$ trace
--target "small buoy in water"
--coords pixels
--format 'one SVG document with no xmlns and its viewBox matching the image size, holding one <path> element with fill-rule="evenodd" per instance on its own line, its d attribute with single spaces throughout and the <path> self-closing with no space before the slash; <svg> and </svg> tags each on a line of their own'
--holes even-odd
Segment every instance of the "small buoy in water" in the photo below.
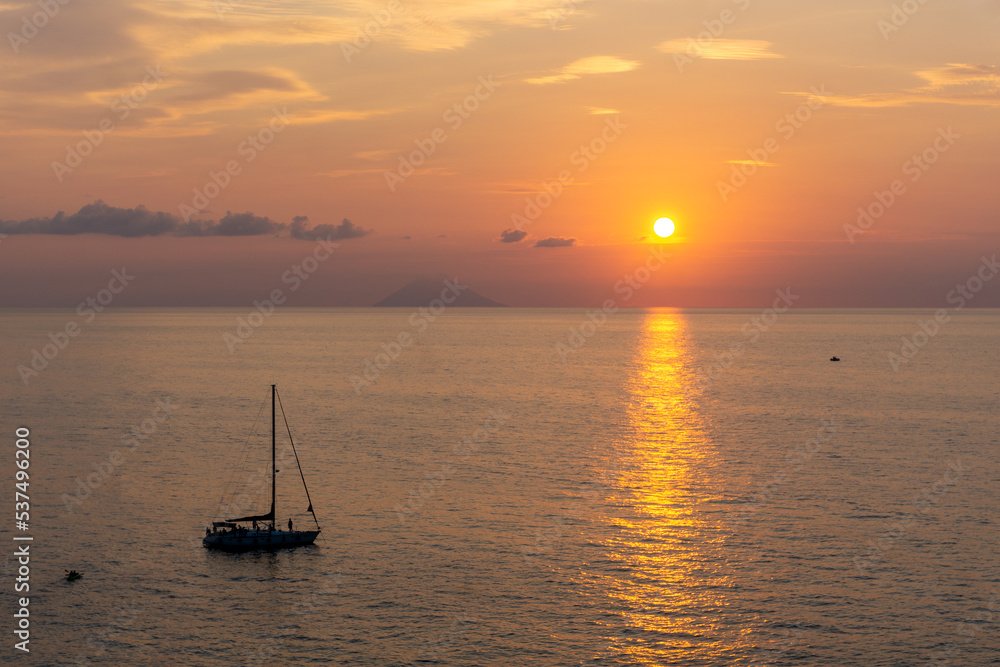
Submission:
<svg viewBox="0 0 1000 667">
<path fill-rule="evenodd" d="M 836 356 L 832 356 L 834 357 L 831 357 L 830 361 L 835 362 L 840 361 L 840 358 Z"/>
</svg>

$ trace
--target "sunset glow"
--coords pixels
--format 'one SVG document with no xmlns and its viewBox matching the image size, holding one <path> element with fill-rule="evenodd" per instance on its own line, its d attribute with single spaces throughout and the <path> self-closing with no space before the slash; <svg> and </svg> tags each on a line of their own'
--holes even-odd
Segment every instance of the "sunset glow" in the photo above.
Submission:
<svg viewBox="0 0 1000 667">
<path fill-rule="evenodd" d="M 34 665 L 475 665 L 699 667 L 721 665 L 984 665 L 998 662 L 997 520 L 997 374 L 1000 357 L 1000 0 L 0 0 L 0 362 L 13 543 L 3 564 L 17 597 L 0 663 Z"/>
<path fill-rule="evenodd" d="M 672 265 L 647 286 L 634 306 L 744 306 L 764 303 L 777 285 L 799 284 L 809 305 L 937 305 L 953 281 L 997 241 L 994 159 L 1000 151 L 1000 71 L 995 49 L 996 3 L 920 4 L 913 16 L 862 0 L 822 3 L 644 3 L 499 0 L 488 4 L 440 0 L 282 3 L 109 1 L 98 10 L 86 3 L 66 3 L 40 27 L 29 26 L 36 5 L 9 2 L 0 9 L 0 25 L 13 41 L 0 54 L 4 161 L 0 168 L 1 280 L 30 284 L 32 294 L 0 295 L 0 305 L 75 305 L 80 280 L 97 285 L 111 264 L 123 261 L 164 278 L 137 283 L 121 301 L 130 305 L 234 305 L 248 303 L 309 249 L 305 243 L 347 218 L 358 231 L 292 300 L 299 305 L 369 305 L 416 276 L 440 272 L 461 275 L 507 304 L 592 306 L 641 260 L 651 212 L 663 201 L 695 224 L 672 236 Z M 918 280 L 925 288 L 902 295 L 895 286 Z M 60 270 L 72 271 L 75 281 L 45 279 Z"/>
</svg>

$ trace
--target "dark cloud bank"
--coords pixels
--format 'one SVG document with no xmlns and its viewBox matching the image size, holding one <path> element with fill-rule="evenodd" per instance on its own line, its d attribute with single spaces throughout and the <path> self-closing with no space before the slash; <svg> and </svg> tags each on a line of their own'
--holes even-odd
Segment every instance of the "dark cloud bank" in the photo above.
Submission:
<svg viewBox="0 0 1000 667">
<path fill-rule="evenodd" d="M 290 225 L 249 213 L 228 213 L 219 220 L 198 220 L 184 222 L 178 217 L 169 213 L 149 210 L 143 206 L 130 209 L 113 207 L 99 200 L 69 215 L 61 211 L 54 216 L 46 218 L 35 218 L 19 221 L 0 221 L 0 233 L 9 235 L 24 234 L 72 235 L 79 234 L 101 234 L 124 237 L 167 236 L 194 237 L 221 236 L 254 236 L 287 232 L 291 238 L 306 240 L 328 239 L 337 240 L 357 238 L 370 234 L 372 230 L 364 230 L 345 218 L 339 225 L 320 224 L 307 229 L 308 217 L 296 216 Z"/>
<path fill-rule="evenodd" d="M 576 238 L 554 237 L 548 237 L 539 240 L 534 243 L 534 247 L 543 248 L 571 247 L 576 245 Z M 501 243 L 519 243 L 527 237 L 528 233 L 522 230 L 510 228 L 501 232 L 500 236 L 497 240 Z"/>
</svg>

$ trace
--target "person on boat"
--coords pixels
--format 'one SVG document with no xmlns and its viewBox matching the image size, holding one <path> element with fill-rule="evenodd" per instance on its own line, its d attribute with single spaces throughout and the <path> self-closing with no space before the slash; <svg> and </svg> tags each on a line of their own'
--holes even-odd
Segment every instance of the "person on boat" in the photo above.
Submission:
<svg viewBox="0 0 1000 667">
<path fill-rule="evenodd" d="M 288 523 L 288 528 L 289 532 L 292 532 L 293 530 L 293 522 L 291 518 L 289 518 Z"/>
</svg>

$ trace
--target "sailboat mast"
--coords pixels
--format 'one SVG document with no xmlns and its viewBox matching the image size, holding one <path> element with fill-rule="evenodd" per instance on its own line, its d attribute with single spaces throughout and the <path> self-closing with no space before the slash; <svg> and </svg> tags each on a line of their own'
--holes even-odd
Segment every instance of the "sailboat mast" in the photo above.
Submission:
<svg viewBox="0 0 1000 667">
<path fill-rule="evenodd" d="M 275 407 L 276 385 L 272 384 L 272 502 L 271 507 L 272 523 L 276 524 L 277 520 L 275 500 L 276 500 L 276 487 L 275 483 L 276 477 L 276 459 L 275 455 L 276 447 L 276 418 Z"/>
</svg>

